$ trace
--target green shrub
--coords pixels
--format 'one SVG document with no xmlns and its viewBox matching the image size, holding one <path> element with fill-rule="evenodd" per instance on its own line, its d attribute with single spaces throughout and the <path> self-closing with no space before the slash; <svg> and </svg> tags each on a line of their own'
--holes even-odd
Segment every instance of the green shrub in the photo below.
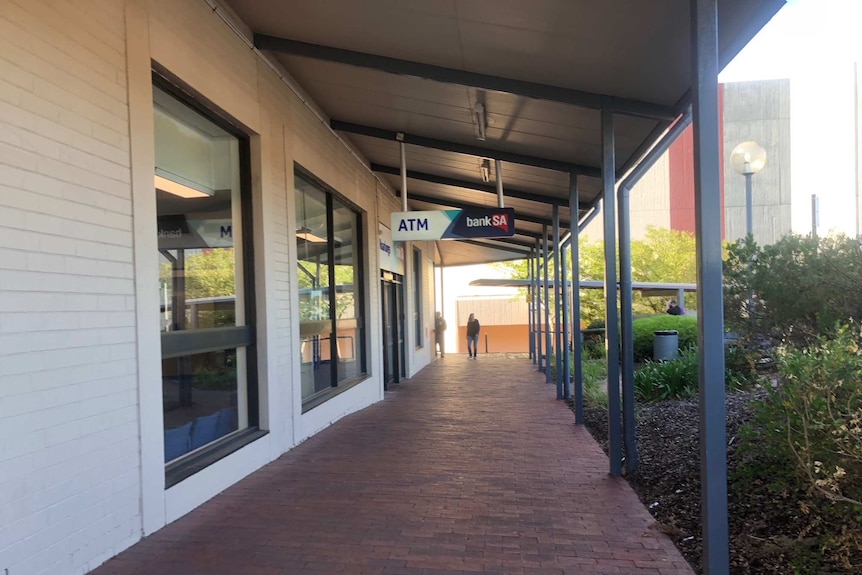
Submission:
<svg viewBox="0 0 862 575">
<path fill-rule="evenodd" d="M 752 484 L 761 485 L 771 493 L 794 500 L 816 529 L 805 528 L 798 538 L 813 538 L 813 544 L 831 564 L 842 566 L 848 572 L 858 572 L 858 558 L 862 552 L 862 350 L 860 344 L 862 333 L 858 327 L 832 329 L 835 338 L 817 338 L 811 347 L 803 350 L 788 348 L 782 349 L 777 361 L 782 383 L 770 388 L 766 397 L 753 403 L 754 415 L 740 431 L 741 444 L 737 451 L 738 463 L 730 478 L 733 489 L 748 494 Z M 797 562 L 807 558 L 796 549 L 790 550 Z M 825 573 L 816 564 L 806 572 Z"/>
<path fill-rule="evenodd" d="M 816 491 L 830 499 L 855 505 L 857 512 L 862 513 L 862 346 L 862 331 L 858 326 L 837 328 L 834 338 L 819 337 L 808 350 L 784 350 L 779 357 L 779 369 L 784 383 L 774 391 L 771 401 L 780 407 L 788 445 L 795 458 L 798 469 Z"/>
<path fill-rule="evenodd" d="M 697 351 L 695 347 L 689 346 L 680 353 L 679 357 L 673 360 L 661 362 L 647 361 L 643 367 L 634 373 L 635 392 L 638 399 L 642 401 L 656 401 L 668 399 L 683 399 L 693 397 L 698 391 L 698 362 Z"/>
<path fill-rule="evenodd" d="M 697 346 L 697 317 L 687 316 L 659 315 L 637 319 L 633 322 L 634 338 L 634 361 L 643 361 L 652 358 L 653 348 L 654 332 L 662 330 L 677 330 L 679 334 L 679 349 L 685 349 L 691 346 Z"/>
<path fill-rule="evenodd" d="M 669 361 L 656 362 L 648 360 L 641 369 L 635 372 L 635 393 L 639 400 L 648 402 L 669 399 L 685 399 L 697 395 L 699 387 L 699 360 L 696 346 L 689 346 L 682 350 L 677 358 Z M 756 381 L 756 377 L 746 375 L 728 368 L 725 372 L 725 385 L 728 390 L 739 390 L 749 387 Z"/>
<path fill-rule="evenodd" d="M 585 403 L 607 408 L 607 401 L 606 383 L 607 377 L 607 364 L 605 360 L 601 359 L 595 359 L 593 360 L 584 360 L 582 369 L 584 381 L 584 397 Z"/>
</svg>

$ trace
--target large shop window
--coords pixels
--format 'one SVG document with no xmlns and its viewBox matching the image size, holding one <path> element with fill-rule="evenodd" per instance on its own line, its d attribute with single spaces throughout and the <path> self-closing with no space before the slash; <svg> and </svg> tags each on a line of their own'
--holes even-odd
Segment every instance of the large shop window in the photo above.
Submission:
<svg viewBox="0 0 862 575">
<path fill-rule="evenodd" d="M 251 212 L 248 195 L 248 143 L 169 93 L 166 85 L 164 90 L 154 86 L 155 160 L 155 186 L 160 264 L 159 277 L 165 458 L 169 470 L 202 459 L 213 460 L 213 453 L 256 427 L 258 416 L 256 385 L 253 368 L 252 293 L 247 284 L 253 275 L 249 236 Z"/>
<path fill-rule="evenodd" d="M 300 320 L 301 381 L 303 408 L 307 410 L 321 403 L 336 393 L 363 379 L 366 373 L 363 306 L 364 298 L 362 264 L 361 217 L 359 213 L 338 199 L 321 184 L 298 168 L 295 182 L 296 236 L 298 259 Z"/>
</svg>

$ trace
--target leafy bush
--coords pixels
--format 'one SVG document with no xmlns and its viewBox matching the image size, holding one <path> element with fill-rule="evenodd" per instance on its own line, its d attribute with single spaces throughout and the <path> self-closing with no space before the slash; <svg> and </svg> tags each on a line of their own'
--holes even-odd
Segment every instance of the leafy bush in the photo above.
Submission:
<svg viewBox="0 0 862 575">
<path fill-rule="evenodd" d="M 696 346 L 689 346 L 682 350 L 677 358 L 669 361 L 656 362 L 648 360 L 641 369 L 635 372 L 635 392 L 638 399 L 646 402 L 670 399 L 684 399 L 692 397 L 698 393 L 699 385 L 699 358 Z M 756 376 L 736 371 L 726 365 L 725 374 L 725 385 L 728 390 L 740 390 L 748 387 L 757 380 Z"/>
<path fill-rule="evenodd" d="M 728 245 L 724 268 L 724 302 L 725 324 L 730 330 L 753 342 L 768 340 L 775 346 L 786 342 L 800 347 L 809 345 L 820 335 L 831 333 L 838 321 L 862 320 L 862 263 L 859 240 L 841 235 L 815 238 L 789 234 L 771 246 L 758 246 L 753 240 L 745 239 Z"/>
<path fill-rule="evenodd" d="M 607 404 L 606 379 L 607 379 L 607 365 L 605 360 L 584 360 L 582 369 L 584 380 L 584 399 L 587 404 L 600 406 L 606 408 Z"/>
<path fill-rule="evenodd" d="M 809 480 L 813 489 L 830 499 L 855 505 L 862 513 L 862 378 L 862 331 L 858 326 L 838 328 L 833 339 L 821 337 L 806 351 L 784 350 L 779 359 L 779 370 L 783 378 L 783 384 L 777 388 L 772 399 L 782 409 L 788 444 L 804 477 Z"/>
<path fill-rule="evenodd" d="M 761 485 L 771 493 L 784 497 L 806 516 L 805 526 L 798 539 L 813 539 L 813 545 L 830 563 L 841 567 L 844 572 L 857 572 L 862 550 L 862 378 L 861 330 L 854 326 L 837 328 L 834 338 L 817 338 L 811 347 L 805 350 L 784 348 L 779 355 L 778 366 L 783 382 L 770 389 L 766 397 L 753 403 L 755 415 L 740 431 L 739 464 L 730 479 L 735 490 L 748 493 L 752 484 Z M 796 572 L 815 573 L 828 572 L 817 566 Z"/>
<path fill-rule="evenodd" d="M 662 362 L 647 361 L 643 367 L 635 372 L 634 380 L 636 397 L 642 401 L 656 401 L 668 399 L 683 399 L 693 397 L 697 392 L 699 383 L 698 376 L 698 359 L 696 347 L 691 346 L 684 349 L 676 359 Z"/>
<path fill-rule="evenodd" d="M 658 315 L 639 319 L 633 321 L 634 339 L 634 361 L 642 361 L 653 358 L 653 348 L 654 332 L 661 330 L 677 330 L 679 334 L 679 349 L 685 349 L 691 346 L 696 346 L 698 341 L 697 336 L 697 318 L 689 316 Z"/>
</svg>

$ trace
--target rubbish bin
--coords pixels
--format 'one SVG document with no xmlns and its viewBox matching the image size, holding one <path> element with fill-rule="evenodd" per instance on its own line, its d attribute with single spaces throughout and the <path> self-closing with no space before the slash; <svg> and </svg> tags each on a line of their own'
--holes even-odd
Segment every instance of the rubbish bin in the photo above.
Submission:
<svg viewBox="0 0 862 575">
<path fill-rule="evenodd" d="M 678 330 L 661 330 L 654 332 L 654 342 L 653 359 L 656 361 L 669 360 L 674 359 L 678 356 L 679 340 Z"/>
</svg>

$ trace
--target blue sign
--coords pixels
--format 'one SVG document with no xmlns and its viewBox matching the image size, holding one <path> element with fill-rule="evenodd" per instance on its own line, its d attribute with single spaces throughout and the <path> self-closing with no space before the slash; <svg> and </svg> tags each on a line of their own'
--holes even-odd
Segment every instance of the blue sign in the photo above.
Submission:
<svg viewBox="0 0 862 575">
<path fill-rule="evenodd" d="M 507 237 L 515 235 L 514 208 L 469 208 L 461 210 L 427 211 L 397 212 L 392 214 L 392 239 L 398 241 L 435 240 L 442 239 L 463 239 L 497 237 Z"/>
</svg>

